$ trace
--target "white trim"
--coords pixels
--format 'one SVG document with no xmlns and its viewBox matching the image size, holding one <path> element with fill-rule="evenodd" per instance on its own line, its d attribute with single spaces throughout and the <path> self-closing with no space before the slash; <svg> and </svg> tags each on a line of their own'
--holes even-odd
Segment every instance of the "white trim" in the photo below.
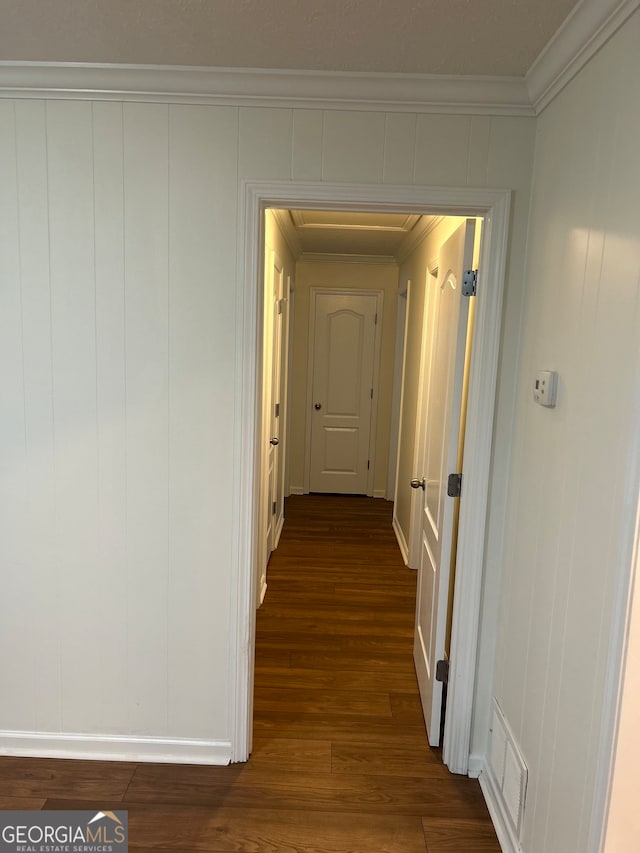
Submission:
<svg viewBox="0 0 640 853">
<path fill-rule="evenodd" d="M 394 515 L 392 521 L 392 527 L 397 539 L 398 545 L 405 564 L 408 566 L 408 548 L 404 534 L 395 514 Z"/>
<path fill-rule="evenodd" d="M 356 264 L 387 265 L 398 266 L 396 259 L 393 255 L 378 255 L 335 253 L 304 252 L 298 259 L 299 262 L 339 264 Z"/>
<path fill-rule="evenodd" d="M 341 109 L 371 111 L 529 116 L 533 114 L 523 77 L 504 77 L 311 71 L 284 69 L 263 69 L 80 63 L 53 63 L 0 61 L 0 97 L 133 101 L 298 108 Z"/>
<path fill-rule="evenodd" d="M 274 544 L 273 551 L 277 550 L 284 525 L 285 518 L 283 513 L 279 518 L 275 532 L 274 539 Z"/>
<path fill-rule="evenodd" d="M 6 756 L 64 758 L 69 759 L 126 761 L 139 762 L 159 762 L 216 765 L 228 765 L 232 756 L 231 741 L 166 738 L 76 734 L 63 734 L 39 732 L 4 731 L 0 733 L 0 755 Z"/>
<path fill-rule="evenodd" d="M 503 853 L 522 853 L 522 849 L 513 832 L 502 803 L 502 797 L 490 772 L 485 766 L 479 776 L 479 782 L 499 843 Z"/>
<path fill-rule="evenodd" d="M 510 193 L 503 193 L 484 220 L 480 268 L 483 274 L 476 298 L 475 328 L 471 364 L 467 410 L 467 424 L 464 448 L 464 487 L 460 501 L 460 509 L 451 644 L 451 654 L 447 701 L 449 706 L 457 709 L 455 714 L 447 714 L 443 748 L 444 761 L 453 772 L 467 773 L 472 719 L 474 678 L 469 675 L 476 669 L 487 515 L 487 503 L 493 433 L 493 419 L 497 378 L 510 204 Z"/>
<path fill-rule="evenodd" d="M 374 491 L 373 489 L 372 497 L 377 498 L 386 499 L 386 490 L 384 489 L 375 489 Z"/>
<path fill-rule="evenodd" d="M 304 487 L 302 486 L 291 486 L 289 490 L 289 494 L 292 495 L 303 495 L 305 494 Z"/>
<path fill-rule="evenodd" d="M 233 611 L 239 615 L 232 660 L 237 694 L 232 698 L 233 756 L 236 761 L 248 757 L 252 726 L 253 654 L 255 639 L 255 610 L 252 593 L 256 535 L 256 514 L 254 486 L 259 417 L 256 369 L 260 355 L 261 327 L 259 323 L 261 246 L 260 213 L 267 206 L 344 210 L 433 213 L 485 217 L 482 266 L 486 273 L 478 297 L 477 323 L 469 396 L 467 441 L 474 451 L 466 450 L 465 489 L 468 504 L 474 504 L 473 519 L 461 506 L 460 551 L 452 653 L 452 674 L 445 738 L 456 760 L 446 762 L 454 772 L 467 773 L 480 608 L 480 591 L 483 575 L 486 511 L 506 252 L 510 194 L 507 190 L 461 187 L 455 188 L 325 183 L 242 181 L 238 242 L 241 278 L 238 289 L 236 397 L 237 441 L 234 450 L 234 482 L 238 484 L 234 499 L 234 567 Z"/>
<path fill-rule="evenodd" d="M 538 115 L 639 6 L 640 0 L 582 0 L 547 44 L 524 77 L 507 77 L 359 72 L 337 72 L 300 70 L 57 62 L 0 61 L 0 98 L 32 98 L 150 102 L 293 108 L 338 109 L 365 111 L 526 116 Z"/>
<path fill-rule="evenodd" d="M 556 97 L 594 55 L 640 6 L 640 0 L 582 0 L 573 10 L 533 63 L 525 78 L 530 101 L 538 115 Z"/>
<path fill-rule="evenodd" d="M 469 757 L 469 761 L 468 774 L 470 778 L 478 779 L 485 766 L 485 756 L 477 753 L 472 753 Z"/>
</svg>

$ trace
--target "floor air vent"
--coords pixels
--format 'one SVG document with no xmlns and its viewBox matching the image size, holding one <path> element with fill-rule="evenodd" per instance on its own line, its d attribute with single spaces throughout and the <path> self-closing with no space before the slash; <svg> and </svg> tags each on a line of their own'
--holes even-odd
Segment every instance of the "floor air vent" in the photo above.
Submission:
<svg viewBox="0 0 640 853">
<path fill-rule="evenodd" d="M 527 780 L 527 767 L 513 735 L 495 698 L 492 717 L 489 761 L 496 787 L 501 794 L 504 811 L 511 824 L 516 837 L 520 839 L 525 803 Z"/>
</svg>

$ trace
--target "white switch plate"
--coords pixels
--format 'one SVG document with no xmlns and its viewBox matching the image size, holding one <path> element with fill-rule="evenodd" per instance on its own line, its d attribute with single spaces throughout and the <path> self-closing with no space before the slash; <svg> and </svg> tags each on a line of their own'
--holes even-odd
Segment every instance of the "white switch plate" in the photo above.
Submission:
<svg viewBox="0 0 640 853">
<path fill-rule="evenodd" d="M 547 407 L 554 407 L 556 402 L 557 380 L 557 372 L 544 370 L 536 372 L 534 384 L 534 401 L 540 405 Z"/>
</svg>

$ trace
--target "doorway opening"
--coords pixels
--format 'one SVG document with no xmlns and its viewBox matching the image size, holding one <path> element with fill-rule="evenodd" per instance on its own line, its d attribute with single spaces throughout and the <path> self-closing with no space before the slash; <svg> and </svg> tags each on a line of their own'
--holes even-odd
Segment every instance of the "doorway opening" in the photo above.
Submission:
<svg viewBox="0 0 640 853">
<path fill-rule="evenodd" d="M 264 316 L 263 277 L 260 271 L 265 239 L 263 212 L 270 208 L 357 211 L 365 213 L 381 211 L 404 214 L 484 217 L 485 229 L 481 263 L 488 284 L 478 297 L 476 335 L 469 387 L 467 446 L 473 440 L 472 463 L 465 466 L 465 500 L 461 509 L 458 557 L 458 585 L 465 574 L 465 596 L 456 595 L 453 617 L 451 666 L 458 689 L 449 691 L 450 708 L 445 731 L 445 762 L 454 772 L 467 772 L 480 591 L 495 382 L 500 323 L 509 198 L 507 193 L 472 190 L 432 190 L 413 188 L 322 186 L 279 184 L 246 184 L 243 224 L 245 286 L 240 305 L 244 339 L 240 359 L 243 385 L 240 447 L 244 449 L 238 462 L 238 532 L 237 647 L 233 663 L 236 674 L 236 692 L 233 712 L 234 730 L 234 760 L 245 760 L 250 750 L 253 646 L 255 641 L 255 604 L 258 599 L 254 574 L 261 545 L 259 483 L 261 468 L 260 438 L 262 389 L 262 325 Z M 382 467 L 386 473 L 392 468 L 387 459 Z M 473 514 L 463 512 L 466 505 L 474 508 Z"/>
</svg>

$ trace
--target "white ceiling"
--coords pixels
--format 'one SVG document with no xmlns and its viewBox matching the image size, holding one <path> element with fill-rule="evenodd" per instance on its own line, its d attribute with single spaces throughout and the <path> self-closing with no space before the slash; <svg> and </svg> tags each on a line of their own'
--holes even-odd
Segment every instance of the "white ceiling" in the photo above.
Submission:
<svg viewBox="0 0 640 853">
<path fill-rule="evenodd" d="M 575 0 L 0 0 L 0 61 L 16 60 L 265 68 L 428 74 L 523 76 L 575 4 Z"/>
<path fill-rule="evenodd" d="M 326 253 L 393 256 L 401 242 L 413 228 L 420 218 L 418 215 L 373 213 L 358 213 L 327 211 L 308 211 L 298 210 L 290 213 L 303 253 Z"/>
<path fill-rule="evenodd" d="M 403 242 L 419 226 L 424 228 L 437 217 L 402 213 L 370 213 L 316 210 L 281 211 L 288 221 L 280 223 L 294 227 L 300 252 L 306 254 L 330 254 L 368 256 L 380 256 L 390 260 L 397 254 Z"/>
</svg>

